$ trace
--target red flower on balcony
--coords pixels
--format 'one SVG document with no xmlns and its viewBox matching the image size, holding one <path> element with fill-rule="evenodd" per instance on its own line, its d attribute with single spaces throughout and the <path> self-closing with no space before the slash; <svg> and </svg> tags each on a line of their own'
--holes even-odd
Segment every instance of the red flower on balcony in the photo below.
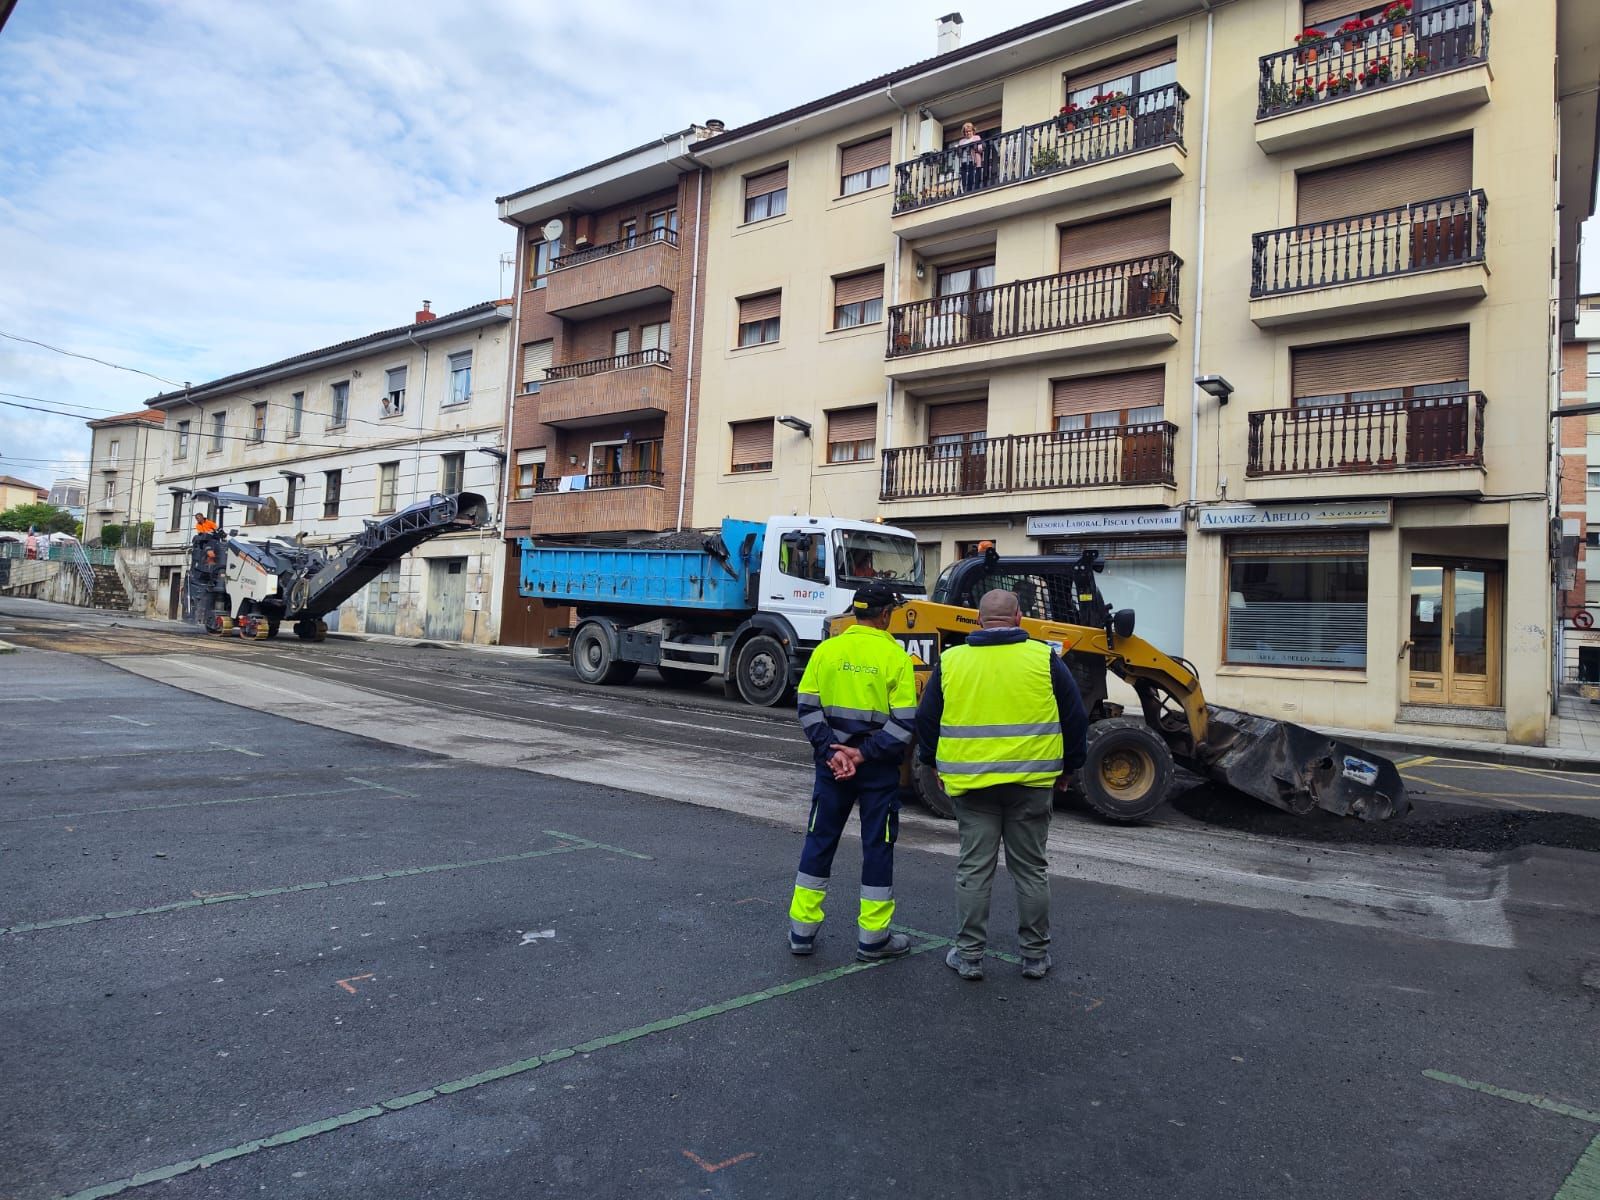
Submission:
<svg viewBox="0 0 1600 1200">
<path fill-rule="evenodd" d="M 1323 31 L 1312 28 L 1308 28 L 1294 37 L 1296 47 L 1302 47 L 1325 39 L 1327 35 Z"/>
<path fill-rule="evenodd" d="M 1371 19 L 1353 18 L 1341 24 L 1340 33 L 1362 33 L 1373 28 L 1375 22 Z"/>
<path fill-rule="evenodd" d="M 1363 87 L 1370 87 L 1376 84 L 1387 82 L 1391 79 L 1391 71 L 1389 60 L 1386 56 L 1378 59 L 1364 70 L 1360 77 Z"/>
<path fill-rule="evenodd" d="M 1386 22 L 1409 18 L 1412 12 L 1412 5 L 1411 0 L 1397 0 L 1384 10 L 1382 19 Z"/>
<path fill-rule="evenodd" d="M 1357 83 L 1357 76 L 1352 72 L 1347 72 L 1341 75 L 1331 75 L 1320 82 L 1317 87 L 1329 98 L 1353 92 Z"/>
</svg>

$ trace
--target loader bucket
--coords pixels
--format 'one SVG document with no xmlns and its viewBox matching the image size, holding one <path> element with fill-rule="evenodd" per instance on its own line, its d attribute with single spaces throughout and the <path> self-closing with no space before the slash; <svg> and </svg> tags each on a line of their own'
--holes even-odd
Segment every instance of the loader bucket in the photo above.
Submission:
<svg viewBox="0 0 1600 1200">
<path fill-rule="evenodd" d="M 1208 706 L 1208 738 L 1200 748 L 1198 765 L 1207 777 L 1290 813 L 1303 816 L 1316 807 L 1337 815 L 1372 821 L 1403 817 L 1411 808 L 1399 772 L 1390 760 L 1301 726 L 1218 706 Z"/>
</svg>

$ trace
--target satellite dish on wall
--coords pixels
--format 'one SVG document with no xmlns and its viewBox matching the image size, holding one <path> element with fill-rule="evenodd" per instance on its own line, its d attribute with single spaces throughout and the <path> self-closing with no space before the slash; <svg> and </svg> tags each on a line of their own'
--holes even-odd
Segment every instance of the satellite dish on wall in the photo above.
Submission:
<svg viewBox="0 0 1600 1200">
<path fill-rule="evenodd" d="M 553 219 L 544 224 L 541 230 L 544 240 L 551 243 L 558 241 L 564 231 L 564 223 L 558 219 Z"/>
</svg>

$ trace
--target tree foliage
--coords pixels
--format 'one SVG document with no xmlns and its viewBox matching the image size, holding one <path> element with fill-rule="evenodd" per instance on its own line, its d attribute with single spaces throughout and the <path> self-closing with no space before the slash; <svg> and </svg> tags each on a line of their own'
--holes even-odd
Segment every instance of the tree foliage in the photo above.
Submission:
<svg viewBox="0 0 1600 1200">
<path fill-rule="evenodd" d="M 25 532 L 31 528 L 38 532 L 56 533 L 60 532 L 73 533 L 79 529 L 79 523 L 70 513 L 44 502 L 32 502 L 15 506 L 0 513 L 0 530 Z"/>
</svg>

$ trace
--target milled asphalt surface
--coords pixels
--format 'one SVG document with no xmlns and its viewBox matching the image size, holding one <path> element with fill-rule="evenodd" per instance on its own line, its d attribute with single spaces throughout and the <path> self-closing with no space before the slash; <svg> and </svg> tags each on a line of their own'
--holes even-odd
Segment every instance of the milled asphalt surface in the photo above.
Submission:
<svg viewBox="0 0 1600 1200">
<path fill-rule="evenodd" d="M 782 949 L 784 910 L 799 838 L 762 821 L 591 785 L 447 760 L 236 708 L 142 680 L 91 658 L 27 649 L 0 658 L 0 928 L 82 921 L 0 934 L 1 1196 L 85 1196 L 237 1146 L 238 1155 L 130 1192 L 166 1196 L 661 1196 L 1484 1197 L 1573 1199 L 1600 1181 L 1600 936 L 1564 912 L 1523 917 L 1517 949 L 1495 949 L 1055 879 L 1058 970 L 1037 984 L 995 958 L 982 985 L 964 984 L 940 964 L 951 915 L 952 860 L 903 846 L 896 867 L 901 920 L 926 934 L 912 959 L 857 970 L 849 953 L 856 846 L 842 848 L 832 917 L 819 955 L 795 960 Z M 1003 872 L 996 888 L 995 947 L 1010 951 L 1012 908 Z M 1426 1070 L 1504 1090 L 1499 1096 L 1423 1075 Z"/>
</svg>

